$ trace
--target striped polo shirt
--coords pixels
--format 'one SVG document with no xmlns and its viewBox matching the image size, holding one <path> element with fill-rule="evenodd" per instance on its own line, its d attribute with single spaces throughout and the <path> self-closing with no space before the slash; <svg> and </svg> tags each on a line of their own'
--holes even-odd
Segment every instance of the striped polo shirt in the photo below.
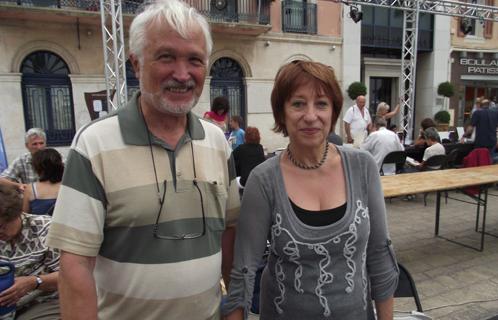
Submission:
<svg viewBox="0 0 498 320">
<path fill-rule="evenodd" d="M 137 105 L 137 93 L 127 106 L 107 117 L 93 122 L 79 131 L 72 143 L 48 238 L 48 245 L 74 254 L 96 257 L 94 276 L 97 289 L 99 319 L 215 319 L 219 317 L 221 256 L 221 236 L 226 224 L 236 223 L 240 205 L 230 149 L 221 130 L 213 124 L 200 119 L 192 113 L 188 114 L 187 132 L 174 151 L 156 137 L 149 139 L 146 126 Z M 171 236 L 206 231 L 203 236 L 195 239 L 167 240 L 154 237 L 153 231 L 159 212 L 158 235 Z M 164 199 L 162 209 L 158 199 Z"/>
</svg>

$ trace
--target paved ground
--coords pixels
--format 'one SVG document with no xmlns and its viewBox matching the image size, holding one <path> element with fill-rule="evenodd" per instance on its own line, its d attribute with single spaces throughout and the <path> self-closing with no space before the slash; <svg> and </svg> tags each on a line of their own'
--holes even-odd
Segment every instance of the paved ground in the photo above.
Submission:
<svg viewBox="0 0 498 320">
<path fill-rule="evenodd" d="M 425 313 L 434 319 L 449 320 L 483 320 L 498 315 L 498 238 L 486 235 L 484 252 L 480 252 L 457 245 L 440 238 L 434 238 L 435 204 L 435 195 L 430 193 L 426 208 L 423 203 L 423 197 L 419 194 L 414 201 L 404 201 L 398 197 L 386 203 L 391 234 L 399 262 L 405 265 L 414 278 Z M 446 205 L 443 200 L 440 234 L 449 238 L 457 239 L 476 246 L 479 244 L 480 234 L 474 232 L 475 214 L 475 206 L 450 200 Z M 489 197 L 487 223 L 487 230 L 498 235 L 498 197 Z M 396 298 L 395 308 L 397 312 L 416 310 L 412 298 Z M 449 195 L 466 199 L 460 194 L 453 193 Z M 257 320 L 257 316 L 251 315 L 250 320 Z M 498 189 L 492 189 L 493 193 L 498 195 Z"/>
</svg>

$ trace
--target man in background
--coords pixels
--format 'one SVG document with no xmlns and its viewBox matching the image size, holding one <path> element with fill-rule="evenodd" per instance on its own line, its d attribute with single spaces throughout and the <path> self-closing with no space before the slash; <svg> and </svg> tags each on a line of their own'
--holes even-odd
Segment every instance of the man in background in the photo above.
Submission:
<svg viewBox="0 0 498 320">
<path fill-rule="evenodd" d="M 371 126 L 371 118 L 368 109 L 364 106 L 366 106 L 366 100 L 365 96 L 361 95 L 356 98 L 356 104 L 350 107 L 347 111 L 343 119 L 345 126 L 345 128 L 347 143 L 354 143 L 360 145 L 367 136 Z"/>
<path fill-rule="evenodd" d="M 23 154 L 16 158 L 0 175 L 0 184 L 16 186 L 20 191 L 24 191 L 26 185 L 37 181 L 38 177 L 33 168 L 32 163 L 32 155 L 37 151 L 46 148 L 46 135 L 42 128 L 30 128 L 25 135 L 25 145 L 29 152 Z"/>
</svg>

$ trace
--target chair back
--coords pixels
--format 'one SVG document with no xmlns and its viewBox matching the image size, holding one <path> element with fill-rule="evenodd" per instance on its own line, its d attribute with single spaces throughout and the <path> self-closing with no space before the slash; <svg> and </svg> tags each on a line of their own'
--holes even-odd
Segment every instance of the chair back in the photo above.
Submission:
<svg viewBox="0 0 498 320">
<path fill-rule="evenodd" d="M 436 169 L 431 169 L 431 167 L 438 167 L 439 169 L 443 169 L 446 164 L 447 156 L 445 155 L 434 155 L 426 160 L 424 163 L 426 171 L 427 170 L 438 170 Z"/>
<path fill-rule="evenodd" d="M 399 276 L 398 285 L 394 294 L 394 297 L 413 297 L 417 308 L 417 312 L 423 312 L 419 296 L 413 279 L 409 272 L 402 264 L 398 263 L 399 272 Z"/>
<path fill-rule="evenodd" d="M 406 159 L 407 155 L 405 151 L 394 151 L 389 153 L 384 157 L 382 165 L 387 164 L 405 165 Z M 380 174 L 384 176 L 384 174 L 383 170 L 381 165 Z"/>
<path fill-rule="evenodd" d="M 457 168 L 457 161 L 460 155 L 460 151 L 458 148 L 454 148 L 447 154 L 446 165 L 447 168 Z"/>
<path fill-rule="evenodd" d="M 480 166 L 491 165 L 492 162 L 489 150 L 486 148 L 476 148 L 469 153 L 463 160 L 463 165 L 465 168 L 470 167 L 476 167 Z M 479 194 L 480 190 L 479 186 L 471 186 L 464 189 L 464 193 L 472 196 L 476 196 Z"/>
</svg>

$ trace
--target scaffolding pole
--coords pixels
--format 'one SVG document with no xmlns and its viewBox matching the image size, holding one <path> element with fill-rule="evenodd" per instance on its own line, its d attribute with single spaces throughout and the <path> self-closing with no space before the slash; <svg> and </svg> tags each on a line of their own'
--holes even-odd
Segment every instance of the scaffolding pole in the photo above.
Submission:
<svg viewBox="0 0 498 320">
<path fill-rule="evenodd" d="M 116 109 L 125 105 L 127 101 L 126 68 L 126 64 L 124 38 L 122 16 L 122 8 L 120 0 L 100 0 L 103 45 L 104 53 L 104 65 L 105 79 L 107 94 L 107 103 L 112 109 Z M 113 102 L 113 93 L 116 92 L 116 98 Z"/>
</svg>

